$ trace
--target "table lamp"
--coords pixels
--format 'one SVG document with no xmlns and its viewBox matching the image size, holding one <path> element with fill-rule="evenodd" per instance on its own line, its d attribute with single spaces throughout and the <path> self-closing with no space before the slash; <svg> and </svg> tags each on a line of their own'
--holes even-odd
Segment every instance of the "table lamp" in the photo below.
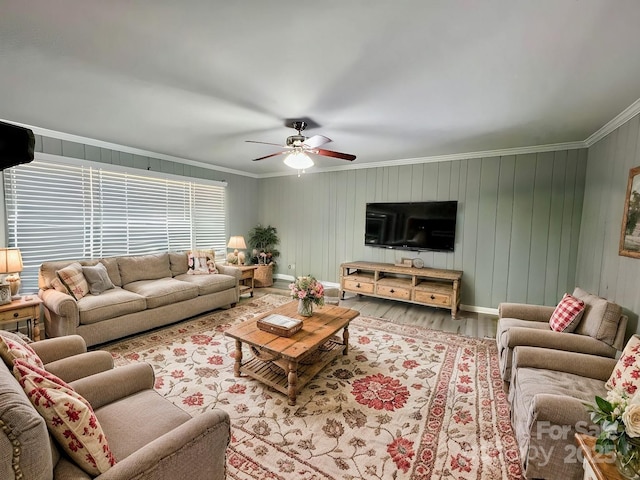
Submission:
<svg viewBox="0 0 640 480">
<path fill-rule="evenodd" d="M 246 249 L 247 247 L 243 236 L 231 236 L 229 242 L 227 246 L 229 248 L 234 248 L 234 254 L 238 259 L 238 265 L 244 265 L 244 252 L 239 256 L 239 249 Z"/>
<path fill-rule="evenodd" d="M 21 298 L 19 291 L 21 284 L 19 273 L 23 271 L 23 264 L 20 250 L 16 248 L 0 248 L 0 274 L 4 274 L 6 275 L 1 283 L 10 285 L 11 293 L 13 300 Z"/>
</svg>

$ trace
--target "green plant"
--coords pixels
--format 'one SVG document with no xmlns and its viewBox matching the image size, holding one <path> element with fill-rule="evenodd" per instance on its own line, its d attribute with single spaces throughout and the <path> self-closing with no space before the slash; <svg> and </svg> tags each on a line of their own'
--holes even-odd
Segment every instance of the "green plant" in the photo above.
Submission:
<svg viewBox="0 0 640 480">
<path fill-rule="evenodd" d="M 272 227 L 271 224 L 265 227 L 259 224 L 249 232 L 248 239 L 249 246 L 252 250 L 252 262 L 256 264 L 276 264 L 276 259 L 280 253 L 276 248 L 280 241 L 278 236 L 276 227 Z"/>
</svg>

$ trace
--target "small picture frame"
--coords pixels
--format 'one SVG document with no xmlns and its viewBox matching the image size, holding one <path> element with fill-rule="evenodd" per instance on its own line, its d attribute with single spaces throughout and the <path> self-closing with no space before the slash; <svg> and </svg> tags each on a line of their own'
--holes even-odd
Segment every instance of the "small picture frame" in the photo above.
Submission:
<svg viewBox="0 0 640 480">
<path fill-rule="evenodd" d="M 620 239 L 619 250 L 619 255 L 636 258 L 640 258 L 640 166 L 630 169 L 625 200 Z"/>
<path fill-rule="evenodd" d="M 9 284 L 0 284 L 0 305 L 3 305 L 11 303 L 12 299 L 11 290 L 11 288 Z"/>
</svg>

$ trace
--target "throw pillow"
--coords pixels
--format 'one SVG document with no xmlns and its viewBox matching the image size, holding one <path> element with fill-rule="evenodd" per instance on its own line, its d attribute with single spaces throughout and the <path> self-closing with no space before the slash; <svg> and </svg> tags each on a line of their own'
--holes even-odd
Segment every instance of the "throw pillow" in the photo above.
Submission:
<svg viewBox="0 0 640 480">
<path fill-rule="evenodd" d="M 14 365 L 13 372 L 28 397 L 38 412 L 45 420 L 50 433 L 77 465 L 90 475 L 96 476 L 107 471 L 116 461 L 110 450 L 104 433 L 89 403 L 70 386 L 54 375 L 40 368 L 32 366 L 22 360 L 16 360 Z"/>
<path fill-rule="evenodd" d="M 57 291 L 65 294 L 69 295 L 69 292 L 60 279 L 56 277 L 51 280 L 51 287 Z"/>
<path fill-rule="evenodd" d="M 102 263 L 98 263 L 93 266 L 82 266 L 82 271 L 85 278 L 88 282 L 90 293 L 94 295 L 98 295 L 107 290 L 115 288 L 109 277 L 106 267 Z"/>
<path fill-rule="evenodd" d="M 56 274 L 65 286 L 69 292 L 77 301 L 89 293 L 89 286 L 83 274 L 82 267 L 79 262 L 74 262 L 66 267 L 56 271 Z"/>
<path fill-rule="evenodd" d="M 195 250 L 188 253 L 188 263 L 189 267 L 188 274 L 213 274 L 218 273 L 215 264 L 215 252 L 212 250 Z"/>
<path fill-rule="evenodd" d="M 570 333 L 575 330 L 584 313 L 585 305 L 583 301 L 578 299 L 567 293 L 566 292 L 554 311 L 549 321 L 551 329 L 558 332 L 563 332 Z"/>
<path fill-rule="evenodd" d="M 640 386 L 640 336 L 634 334 L 627 343 L 610 377 L 606 383 L 606 388 L 611 389 L 618 387 L 623 389 L 630 397 L 634 395 Z"/>
<path fill-rule="evenodd" d="M 581 300 L 585 303 L 585 312 L 581 321 L 574 332 L 583 335 L 587 335 L 602 341 L 609 345 L 613 345 L 615 340 L 622 312 L 621 306 L 596 295 L 587 292 L 579 287 L 575 287 L 573 296 Z"/>
<path fill-rule="evenodd" d="M 0 334 L 0 356 L 8 367 L 12 368 L 16 359 L 21 359 L 32 365 L 43 368 L 43 363 L 37 354 L 29 345 L 26 341 L 19 336 L 10 332 L 2 331 Z"/>
</svg>

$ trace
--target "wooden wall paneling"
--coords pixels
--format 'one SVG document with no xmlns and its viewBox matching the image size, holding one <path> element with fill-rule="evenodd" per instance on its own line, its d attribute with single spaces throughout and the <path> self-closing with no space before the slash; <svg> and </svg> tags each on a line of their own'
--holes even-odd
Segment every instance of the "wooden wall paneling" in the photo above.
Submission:
<svg viewBox="0 0 640 480">
<path fill-rule="evenodd" d="M 482 277 L 476 275 L 476 266 L 478 235 L 478 228 L 480 220 L 478 216 L 479 212 L 480 180 L 481 167 L 482 163 L 480 159 L 470 159 L 468 165 L 466 191 L 466 202 L 464 224 L 463 253 L 463 269 L 465 281 L 462 286 L 462 294 L 466 301 L 475 306 L 477 282 Z M 480 271 L 480 276 L 484 273 Z"/>
<path fill-rule="evenodd" d="M 527 303 L 529 269 L 529 263 L 531 240 L 531 227 L 533 208 L 534 183 L 536 166 L 535 153 L 516 156 L 516 170 L 514 180 L 514 196 L 513 217 L 511 233 L 511 244 L 509 274 L 508 297 L 507 301 Z"/>
<path fill-rule="evenodd" d="M 452 161 L 449 179 L 449 190 L 450 200 L 459 200 L 459 187 L 460 167 L 461 161 Z M 450 253 L 447 257 L 447 262 L 446 269 L 455 269 L 455 252 L 459 247 L 459 240 L 457 237 L 457 231 L 456 234 L 456 241 L 454 247 L 454 252 Z"/>
<path fill-rule="evenodd" d="M 339 277 L 339 265 L 344 262 L 357 260 L 347 257 L 347 243 L 350 243 L 345 235 L 346 229 L 346 222 L 347 210 L 346 206 L 349 199 L 347 189 L 347 176 L 341 173 L 336 172 L 335 178 L 336 186 L 336 209 L 334 213 L 335 222 L 334 233 L 336 240 L 336 253 L 334 269 L 334 274 Z M 369 169 L 367 169 L 367 177 L 366 182 L 369 182 Z M 365 188 L 368 190 L 368 184 Z"/>
<path fill-rule="evenodd" d="M 62 156 L 62 140 L 49 137 L 44 136 L 46 137 L 42 137 L 42 152 L 53 155 L 57 155 Z"/>
<path fill-rule="evenodd" d="M 35 140 L 34 148 L 34 152 L 43 152 L 43 139 L 42 135 L 36 134 L 34 134 Z"/>
<path fill-rule="evenodd" d="M 149 157 L 144 156 L 140 155 L 134 154 L 132 156 L 133 167 L 142 170 L 152 169 L 150 167 L 150 161 Z"/>
<path fill-rule="evenodd" d="M 347 202 L 345 205 L 349 205 L 349 208 L 347 208 L 345 229 L 343 232 L 346 244 L 346 255 L 348 259 L 353 260 L 359 259 L 355 256 L 357 253 L 354 249 L 356 232 L 354 226 L 356 220 L 355 201 L 356 187 L 357 189 L 356 178 L 356 170 L 349 170 L 346 174 L 347 180 L 346 184 Z M 376 185 L 376 188 L 381 188 L 381 185 Z"/>
<path fill-rule="evenodd" d="M 438 168 L 436 192 L 434 200 L 439 201 L 450 200 L 449 188 L 451 172 L 451 162 L 440 162 L 436 164 Z M 448 260 L 453 255 L 448 252 L 434 252 L 433 258 L 434 256 L 433 265 L 437 268 L 447 268 Z"/>
<path fill-rule="evenodd" d="M 89 145 L 85 145 L 85 159 L 91 161 L 97 162 L 101 162 L 101 148 L 99 147 L 91 146 Z"/>
<path fill-rule="evenodd" d="M 515 163 L 515 156 L 505 156 L 500 159 L 498 184 L 497 189 L 497 198 L 495 228 L 496 233 L 494 247 L 494 253 L 493 278 L 491 304 L 496 306 L 507 300 L 507 287 L 509 283 L 509 272 L 513 210 Z"/>
<path fill-rule="evenodd" d="M 495 258 L 494 260 L 496 235 L 496 214 L 497 210 L 500 161 L 500 157 L 483 158 L 480 162 L 478 209 L 477 238 L 475 256 L 475 265 L 476 277 L 483 280 L 475 283 L 475 300 L 478 305 L 489 305 L 492 298 L 492 292 Z"/>
<path fill-rule="evenodd" d="M 354 199 L 353 197 L 354 221 L 350 225 L 350 233 L 349 238 L 352 238 L 353 246 L 353 258 L 360 259 L 365 257 L 366 253 L 365 249 L 370 249 L 373 247 L 364 247 L 364 236 L 366 209 L 366 200 L 367 196 L 366 187 L 367 175 L 365 171 L 361 170 L 355 170 L 355 181 L 356 185 Z M 334 281 L 338 281 L 340 277 L 336 277 Z"/>
<path fill-rule="evenodd" d="M 550 209 L 549 216 L 549 229 L 547 242 L 547 252 L 544 287 L 544 299 L 543 304 L 550 305 L 558 302 L 564 292 L 559 293 L 558 281 L 561 258 L 560 253 L 562 243 L 561 238 L 563 222 L 563 217 L 564 197 L 563 193 L 565 184 L 566 165 L 567 151 L 553 152 L 553 169 L 551 183 Z"/>
<path fill-rule="evenodd" d="M 421 201 L 432 201 L 437 199 L 438 179 L 438 163 L 424 163 L 423 175 L 422 194 Z M 425 266 L 436 268 L 436 259 L 435 252 L 429 251 L 424 251 L 421 257 L 424 261 Z"/>
<path fill-rule="evenodd" d="M 581 228 L 581 221 L 583 217 L 583 203 L 585 195 L 585 186 L 587 155 L 587 149 L 575 151 L 577 159 L 576 176 L 573 199 L 574 205 L 571 220 L 571 244 L 569 250 L 569 255 L 566 260 L 568 264 L 568 275 L 572 282 L 575 283 L 576 270 L 579 245 L 582 233 Z"/>
<path fill-rule="evenodd" d="M 62 140 L 62 155 L 68 158 L 85 159 L 85 154 L 84 145 L 79 143 L 70 141 Z"/>
<path fill-rule="evenodd" d="M 459 270 L 463 270 L 464 262 L 464 253 L 463 249 L 465 232 L 464 227 L 467 207 L 466 198 L 466 194 L 467 190 L 466 185 L 469 159 L 459 161 L 460 166 L 458 183 L 459 187 L 458 192 L 458 207 L 456 229 L 456 241 L 454 251 L 454 269 Z M 466 282 L 466 278 L 463 273 L 462 284 L 464 288 Z M 464 301 L 464 297 L 461 294 L 461 301 Z"/>
<path fill-rule="evenodd" d="M 549 221 L 551 202 L 551 190 L 553 170 L 553 151 L 536 154 L 536 170 L 534 184 L 532 221 L 531 226 L 531 243 L 529 257 L 529 273 L 527 293 L 527 302 L 534 304 L 544 304 L 544 298 L 548 242 L 549 238 Z"/>
</svg>

